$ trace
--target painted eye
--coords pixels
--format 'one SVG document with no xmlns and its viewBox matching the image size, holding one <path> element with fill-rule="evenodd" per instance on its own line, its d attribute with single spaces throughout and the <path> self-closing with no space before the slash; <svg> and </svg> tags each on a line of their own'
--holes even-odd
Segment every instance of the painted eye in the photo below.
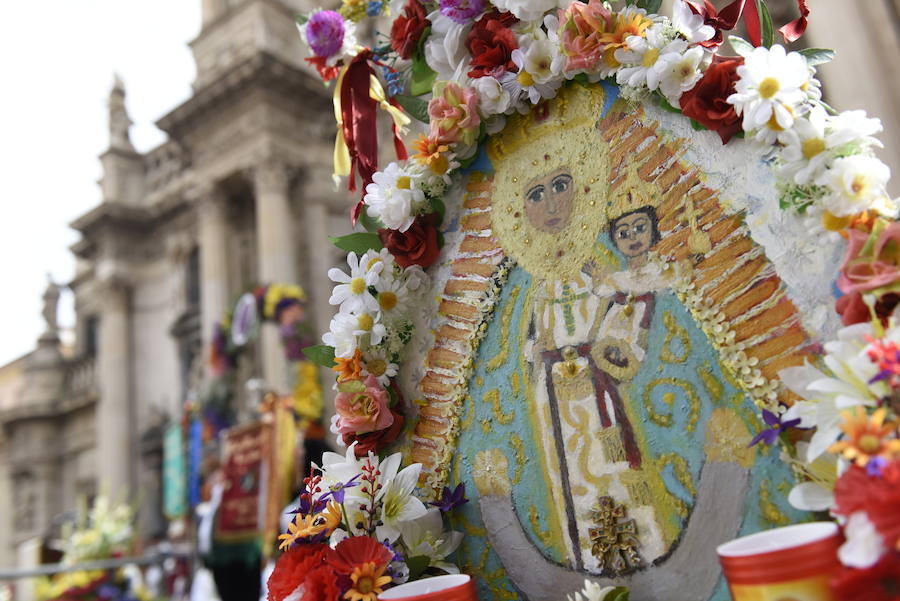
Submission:
<svg viewBox="0 0 900 601">
<path fill-rule="evenodd" d="M 646 230 L 646 224 L 641 223 L 641 224 L 636 225 L 634 229 L 636 233 L 641 234 L 645 232 Z"/>
<path fill-rule="evenodd" d="M 544 185 L 540 185 L 532 188 L 526 194 L 526 199 L 533 203 L 538 203 L 544 200 L 546 192 Z"/>
<path fill-rule="evenodd" d="M 627 239 L 629 236 L 629 232 L 628 228 L 622 228 L 618 230 L 617 234 L 620 239 Z"/>
<path fill-rule="evenodd" d="M 558 194 L 562 193 L 567 191 L 571 185 L 572 179 L 569 175 L 564 175 L 566 174 L 555 177 L 551 184 L 553 193 Z"/>
</svg>

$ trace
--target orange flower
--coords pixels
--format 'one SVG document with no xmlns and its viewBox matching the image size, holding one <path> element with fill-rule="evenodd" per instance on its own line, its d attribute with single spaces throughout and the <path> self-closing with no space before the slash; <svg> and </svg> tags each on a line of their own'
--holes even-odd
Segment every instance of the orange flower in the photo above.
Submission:
<svg viewBox="0 0 900 601">
<path fill-rule="evenodd" d="M 449 168 L 449 161 L 445 155 L 449 150 L 449 146 L 431 138 L 422 133 L 419 138 L 415 143 L 415 148 L 417 152 L 414 156 L 418 162 L 427 166 L 437 175 L 443 175 Z"/>
<path fill-rule="evenodd" d="M 353 568 L 350 577 L 353 584 L 349 590 L 344 594 L 344 599 L 351 601 L 376 601 L 378 595 L 383 592 L 383 586 L 391 582 L 392 578 L 384 575 L 386 565 L 379 566 L 374 562 L 366 562 Z"/>
<path fill-rule="evenodd" d="M 618 48 L 626 47 L 626 38 L 630 36 L 639 36 L 643 37 L 646 29 L 653 25 L 653 21 L 645 15 L 636 11 L 625 11 L 627 12 L 617 13 L 613 16 L 612 31 L 600 33 L 599 41 L 604 44 L 604 54 L 613 52 Z"/>
<path fill-rule="evenodd" d="M 847 460 L 854 461 L 857 466 L 865 467 L 871 458 L 879 456 L 889 458 L 900 453 L 900 440 L 889 437 L 897 431 L 897 422 L 884 422 L 887 412 L 887 408 L 881 408 L 875 411 L 870 418 L 867 414 L 865 408 L 857 406 L 854 414 L 848 411 L 841 413 L 845 421 L 840 427 L 846 434 L 845 438 L 835 443 L 829 448 L 829 452 L 842 454 Z"/>
<path fill-rule="evenodd" d="M 296 519 L 288 524 L 288 533 L 279 535 L 279 549 L 283 550 L 289 547 L 299 540 L 313 537 L 322 533 L 329 535 L 340 525 L 342 514 L 340 504 L 330 500 L 325 509 L 320 513 L 301 516 L 299 514 Z"/>
<path fill-rule="evenodd" d="M 357 380 L 362 378 L 361 371 L 361 354 L 358 348 L 354 353 L 352 357 L 348 358 L 335 357 L 335 366 L 332 367 L 332 370 L 338 373 L 337 379 L 339 383 L 349 380 Z"/>
</svg>

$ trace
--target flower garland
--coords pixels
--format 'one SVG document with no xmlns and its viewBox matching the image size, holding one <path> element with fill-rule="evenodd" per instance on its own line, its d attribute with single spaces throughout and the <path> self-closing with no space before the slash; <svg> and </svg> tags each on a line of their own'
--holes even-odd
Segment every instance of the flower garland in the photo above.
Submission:
<svg viewBox="0 0 900 601">
<path fill-rule="evenodd" d="M 760 149 L 773 169 L 782 209 L 805 221 L 811 234 L 847 240 L 847 251 L 836 286 L 841 294 L 835 307 L 847 329 L 827 345 L 819 367 L 808 365 L 783 371 L 781 382 L 802 399 L 792 404 L 768 403 L 761 415 L 767 427 L 755 437 L 752 444 L 784 442 L 784 458 L 809 480 L 792 490 L 789 500 L 800 508 L 831 511 L 843 526 L 847 540 L 840 557 L 847 569 L 833 584 L 844 598 L 891 598 L 878 587 L 896 586 L 900 559 L 900 524 L 895 507 L 900 498 L 900 318 L 893 317 L 900 301 L 900 225 L 896 224 L 897 204 L 886 192 L 890 169 L 874 156 L 882 123 L 855 109 L 839 113 L 823 102 L 815 67 L 831 60 L 834 52 L 820 48 L 791 52 L 774 42 L 776 30 L 764 0 L 736 0 L 718 11 L 708 2 L 675 0 L 671 16 L 658 15 L 659 0 L 629 2 L 549 0 L 395 0 L 391 2 L 346 0 L 338 12 L 319 11 L 299 22 L 323 79 L 336 79 L 335 104 L 339 122 L 335 175 L 351 174 L 340 158 L 349 146 L 354 164 L 370 170 L 377 160 L 346 125 L 367 115 L 346 104 L 350 72 L 364 61 L 370 77 L 360 79 L 373 102 L 397 108 L 428 126 L 388 167 L 364 176 L 365 193 L 354 211 L 367 231 L 333 240 L 349 252 L 349 274 L 334 269 L 328 274 L 337 284 L 331 302 L 340 308 L 314 357 L 339 372 L 337 412 L 332 428 L 348 443 L 376 438 L 375 445 L 357 446 L 357 453 L 381 449 L 394 438 L 400 400 L 394 382 L 403 346 L 412 336 L 408 310 L 441 246 L 442 192 L 475 159 L 480 142 L 504 126 L 506 115 L 529 112 L 565 85 L 615 82 L 625 99 L 650 101 L 690 119 L 694 128 L 715 131 L 724 145 L 741 136 Z M 356 21 L 385 14 L 394 16 L 389 37 L 374 48 L 361 48 L 353 35 Z M 809 11 L 804 0 L 797 1 L 800 17 L 777 30 L 788 43 L 803 35 Z M 729 35 L 736 57 L 718 53 L 726 35 L 743 18 L 751 42 Z M 410 124 L 392 113 L 396 132 Z M 375 74 L 377 66 L 388 89 L 387 100 Z"/>
<path fill-rule="evenodd" d="M 321 419 L 322 407 L 321 389 L 314 365 L 305 359 L 303 350 L 312 344 L 311 328 L 306 319 L 306 294 L 300 286 L 276 283 L 257 287 L 241 296 L 232 308 L 215 324 L 208 353 L 213 378 L 201 403 L 204 417 L 210 425 L 213 437 L 232 422 L 229 408 L 232 395 L 230 384 L 240 356 L 250 340 L 257 336 L 259 322 L 273 322 L 278 324 L 285 355 L 294 367 L 293 408 L 304 429 L 309 431 Z"/>
</svg>

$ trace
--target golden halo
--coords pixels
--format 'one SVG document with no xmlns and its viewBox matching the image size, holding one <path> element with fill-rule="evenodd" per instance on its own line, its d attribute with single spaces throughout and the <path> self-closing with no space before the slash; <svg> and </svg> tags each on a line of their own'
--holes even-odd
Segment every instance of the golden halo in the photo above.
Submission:
<svg viewBox="0 0 900 601">
<path fill-rule="evenodd" d="M 599 234 L 607 225 L 606 205 L 609 165 L 608 151 L 595 126 L 600 118 L 605 94 L 601 86 L 588 88 L 578 85 L 571 85 L 560 91 L 558 97 L 532 110 L 530 114 L 513 116 L 502 131 L 492 137 L 487 147 L 495 171 L 493 196 L 492 230 L 504 251 L 528 272 L 543 280 L 570 280 L 575 278 L 586 264 L 599 258 L 593 246 Z M 542 232 L 530 222 L 525 211 L 525 188 L 532 179 L 563 169 L 572 176 L 575 193 L 572 209 L 565 228 L 557 233 Z"/>
</svg>

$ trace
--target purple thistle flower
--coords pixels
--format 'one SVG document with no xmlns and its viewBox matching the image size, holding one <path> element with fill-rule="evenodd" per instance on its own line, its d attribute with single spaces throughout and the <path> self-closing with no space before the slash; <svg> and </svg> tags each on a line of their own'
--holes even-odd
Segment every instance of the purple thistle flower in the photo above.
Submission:
<svg viewBox="0 0 900 601">
<path fill-rule="evenodd" d="M 459 483 L 452 492 L 449 487 L 443 487 L 442 496 L 439 501 L 428 503 L 431 505 L 437 507 L 443 512 L 447 512 L 468 502 L 468 500 L 465 496 L 465 483 Z"/>
<path fill-rule="evenodd" d="M 323 498 L 323 499 L 329 496 L 336 502 L 340 504 L 344 503 L 346 489 L 354 487 L 358 485 L 357 481 L 361 475 L 356 473 L 350 480 L 345 483 L 339 483 L 329 488 L 330 489 Z"/>
<path fill-rule="evenodd" d="M 776 442 L 780 434 L 788 429 L 796 426 L 801 421 L 799 418 L 793 419 L 783 423 L 781 421 L 781 416 L 765 409 L 763 411 L 763 419 L 770 427 L 763 430 L 754 437 L 748 445 L 748 447 L 752 447 L 762 441 L 766 444 L 770 446 Z"/>
<path fill-rule="evenodd" d="M 309 19 L 306 25 L 306 36 L 307 42 L 315 55 L 327 59 L 337 54 L 342 49 L 345 32 L 344 18 L 338 13 L 330 10 L 323 10 L 313 14 Z"/>
<path fill-rule="evenodd" d="M 484 11 L 485 5 L 484 0 L 440 0 L 440 10 L 441 14 L 462 25 L 466 25 L 472 22 Z"/>
</svg>

